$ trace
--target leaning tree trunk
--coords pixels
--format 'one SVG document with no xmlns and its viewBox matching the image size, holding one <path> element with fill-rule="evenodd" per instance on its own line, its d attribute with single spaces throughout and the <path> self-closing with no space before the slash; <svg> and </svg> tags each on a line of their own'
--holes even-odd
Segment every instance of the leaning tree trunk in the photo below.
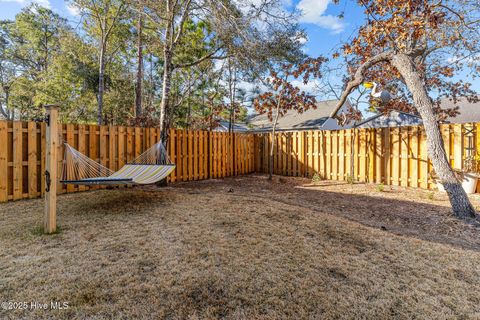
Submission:
<svg viewBox="0 0 480 320">
<path fill-rule="evenodd" d="M 277 105 L 275 118 L 274 121 L 272 129 L 272 139 L 270 151 L 269 164 L 269 180 L 272 180 L 273 175 L 274 161 L 274 157 L 273 159 L 274 154 L 274 150 L 276 141 L 276 128 L 278 121 L 279 115 L 279 111 L 280 101 Z"/>
<path fill-rule="evenodd" d="M 392 65 L 396 68 L 403 78 L 413 97 L 414 104 L 422 119 L 427 138 L 428 154 L 432 162 L 433 167 L 448 195 L 454 214 L 460 218 L 472 218 L 476 216 L 476 212 L 470 202 L 466 193 L 457 178 L 447 159 L 442 137 L 433 107 L 433 103 L 428 95 L 421 77 L 419 73 L 416 69 L 410 57 L 404 54 L 396 54 L 392 59 Z"/>
</svg>

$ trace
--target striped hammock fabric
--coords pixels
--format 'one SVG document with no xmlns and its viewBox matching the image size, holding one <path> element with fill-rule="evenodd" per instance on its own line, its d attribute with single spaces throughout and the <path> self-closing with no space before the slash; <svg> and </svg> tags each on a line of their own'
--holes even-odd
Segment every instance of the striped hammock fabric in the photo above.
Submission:
<svg viewBox="0 0 480 320">
<path fill-rule="evenodd" d="M 77 180 L 62 180 L 61 182 L 66 184 L 85 185 L 112 185 L 135 184 L 143 185 L 156 183 L 166 178 L 175 168 L 175 164 L 157 165 L 143 165 L 127 164 L 118 171 L 109 176 L 105 177 L 84 178 Z"/>
<path fill-rule="evenodd" d="M 65 157 L 63 162 L 62 183 L 80 185 L 113 185 L 136 184 L 144 185 L 158 182 L 166 178 L 175 169 L 175 165 L 171 163 L 165 149 L 160 141 L 130 163 L 126 164 L 119 171 L 114 172 L 84 155 L 69 145 L 65 143 Z"/>
</svg>

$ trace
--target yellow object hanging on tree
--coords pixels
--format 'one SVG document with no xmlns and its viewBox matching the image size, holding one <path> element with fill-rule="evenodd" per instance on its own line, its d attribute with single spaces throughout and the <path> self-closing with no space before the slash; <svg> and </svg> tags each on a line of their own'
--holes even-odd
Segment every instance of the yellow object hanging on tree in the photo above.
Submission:
<svg viewBox="0 0 480 320">
<path fill-rule="evenodd" d="M 371 95 L 371 96 L 378 99 L 384 104 L 388 103 L 392 98 L 391 94 L 388 91 L 384 90 L 377 91 L 377 86 L 378 86 L 376 82 L 367 82 L 363 83 L 363 86 L 368 89 L 372 88 Z"/>
</svg>

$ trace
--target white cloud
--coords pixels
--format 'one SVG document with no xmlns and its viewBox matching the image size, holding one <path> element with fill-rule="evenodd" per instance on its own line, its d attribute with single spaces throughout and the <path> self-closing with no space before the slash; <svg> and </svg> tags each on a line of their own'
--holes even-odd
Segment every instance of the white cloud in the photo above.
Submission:
<svg viewBox="0 0 480 320">
<path fill-rule="evenodd" d="M 303 45 L 304 44 L 308 42 L 308 37 L 299 37 L 297 40 L 298 43 Z"/>
<path fill-rule="evenodd" d="M 14 2 L 22 6 L 23 7 L 28 5 L 32 3 L 36 3 L 43 7 L 48 8 L 50 9 L 51 7 L 49 0 L 0 0 L 0 2 Z"/>
<path fill-rule="evenodd" d="M 474 54 L 476 55 L 462 56 L 457 56 L 459 55 L 449 57 L 447 60 L 447 63 L 451 64 L 458 63 L 473 64 L 480 63 L 480 54 Z"/>
<path fill-rule="evenodd" d="M 21 4 L 25 3 L 27 1 L 19 0 L 0 0 L 0 2 L 15 2 Z"/>
<path fill-rule="evenodd" d="M 304 84 L 302 80 L 295 80 L 291 81 L 291 83 L 292 85 L 297 87 L 301 90 L 307 93 L 307 94 L 311 94 L 315 95 L 316 91 L 318 91 L 319 81 L 314 79 L 315 80 L 311 80 L 306 84 Z"/>
<path fill-rule="evenodd" d="M 79 8 L 71 4 L 67 4 L 69 5 L 66 5 L 66 8 L 70 15 L 74 16 L 78 16 L 80 15 L 80 11 Z"/>
<path fill-rule="evenodd" d="M 342 19 L 335 16 L 329 15 L 325 15 L 327 8 L 331 1 L 332 0 L 302 0 L 297 4 L 296 8 L 302 12 L 302 15 L 299 22 L 314 24 L 327 29 L 332 30 L 334 34 L 341 33 L 345 28 L 345 24 Z"/>
</svg>

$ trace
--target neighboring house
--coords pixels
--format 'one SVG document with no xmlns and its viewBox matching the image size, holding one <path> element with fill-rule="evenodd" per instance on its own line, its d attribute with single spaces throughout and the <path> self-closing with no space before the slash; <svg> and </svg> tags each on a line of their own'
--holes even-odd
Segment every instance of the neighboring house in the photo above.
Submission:
<svg viewBox="0 0 480 320">
<path fill-rule="evenodd" d="M 224 120 L 220 120 L 218 123 L 218 126 L 212 131 L 221 132 L 229 132 L 229 121 Z M 234 123 L 233 130 L 235 132 L 244 132 L 249 131 L 249 130 L 248 126 L 244 123 Z"/>
<path fill-rule="evenodd" d="M 459 123 L 476 122 L 480 122 L 480 102 L 472 103 L 465 100 L 467 99 L 461 99 L 456 105 L 451 101 L 447 100 L 449 99 L 444 99 L 441 104 L 441 109 L 448 109 L 453 108 L 456 106 L 460 107 L 458 110 L 459 114 L 454 117 L 449 117 L 441 123 Z"/>
<path fill-rule="evenodd" d="M 392 111 L 386 115 L 382 114 L 378 114 L 361 121 L 355 126 L 358 128 L 379 128 L 392 127 L 411 126 L 422 125 L 422 119 L 418 116 L 412 114 L 399 111 Z"/>
<path fill-rule="evenodd" d="M 279 118 L 276 130 L 281 131 L 312 130 L 332 130 L 347 129 L 353 127 L 353 123 L 342 127 L 338 125 L 337 120 L 329 117 L 338 100 L 318 101 L 316 109 L 310 109 L 303 113 L 299 113 L 294 110 L 289 110 L 284 116 Z M 400 111 L 393 110 L 388 115 L 380 114 L 374 115 L 357 123 L 356 127 L 361 128 L 379 128 L 423 125 L 422 119 L 416 115 Z M 455 123 L 480 122 L 480 103 L 471 103 L 461 100 L 457 103 L 459 114 L 455 117 L 449 117 L 441 123 Z M 256 114 L 248 117 L 247 123 L 234 123 L 234 132 L 244 132 L 248 131 L 257 132 L 271 131 L 273 122 L 269 120 L 267 114 Z M 213 131 L 228 132 L 229 122 L 224 120 L 219 120 L 219 126 Z M 454 103 L 446 99 L 442 101 L 441 107 L 447 109 L 455 107 Z M 348 110 L 350 104 L 348 100 L 340 110 L 339 114 Z"/>
<path fill-rule="evenodd" d="M 299 113 L 295 110 L 289 110 L 284 116 L 279 118 L 276 129 L 278 131 L 314 130 L 334 130 L 350 128 L 351 124 L 343 127 L 337 124 L 337 120 L 329 117 L 329 116 L 334 109 L 338 100 L 329 100 L 325 101 L 317 102 L 317 109 L 310 109 L 302 113 Z M 248 126 L 251 127 L 251 131 L 259 132 L 272 131 L 273 121 L 270 121 L 267 114 L 258 114 L 249 118 L 247 121 Z M 346 112 L 350 105 L 348 101 L 346 102 L 339 111 L 339 113 Z"/>
<path fill-rule="evenodd" d="M 362 128 L 378 128 L 391 127 L 412 126 L 421 125 L 423 124 L 422 120 L 419 116 L 412 114 L 399 111 L 391 111 L 388 115 L 378 114 L 364 120 L 357 124 L 357 127 Z M 450 109 L 458 106 L 458 116 L 450 117 L 440 122 L 443 123 L 455 123 L 480 122 L 480 102 L 474 103 L 470 103 L 464 99 L 459 101 L 456 106 L 452 101 L 445 99 L 441 101 L 441 108 L 446 109 Z"/>
</svg>

